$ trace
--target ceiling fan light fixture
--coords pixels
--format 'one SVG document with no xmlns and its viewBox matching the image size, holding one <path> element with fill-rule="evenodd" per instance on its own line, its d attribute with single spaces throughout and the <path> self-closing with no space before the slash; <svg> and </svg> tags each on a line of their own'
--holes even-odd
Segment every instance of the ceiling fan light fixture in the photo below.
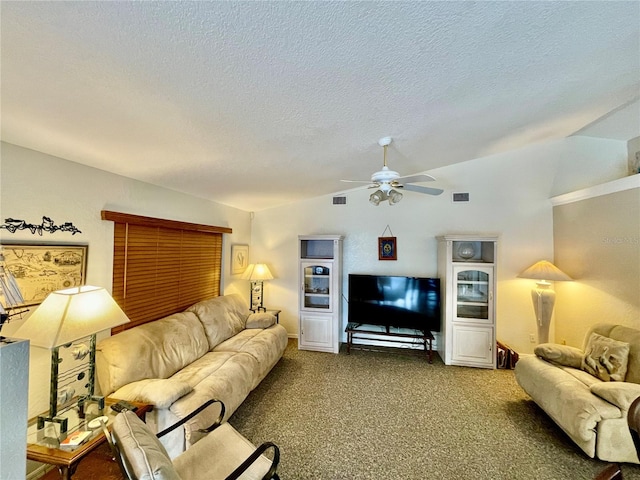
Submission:
<svg viewBox="0 0 640 480">
<path fill-rule="evenodd" d="M 437 195 L 443 193 L 443 189 L 431 188 L 414 184 L 413 181 L 418 183 L 436 180 L 431 176 L 423 173 L 421 174 L 402 176 L 396 171 L 391 170 L 387 165 L 387 148 L 392 142 L 392 137 L 383 137 L 377 142 L 383 149 L 383 165 L 382 169 L 373 173 L 371 177 L 370 181 L 362 180 L 341 180 L 345 182 L 362 183 L 369 183 L 369 188 L 373 189 L 377 189 L 369 198 L 370 203 L 377 206 L 382 202 L 388 200 L 390 205 L 394 205 L 402 200 L 403 194 L 397 190 L 402 189 L 424 194 Z"/>
<path fill-rule="evenodd" d="M 397 191 L 392 189 L 393 190 L 390 190 L 388 194 L 388 198 L 390 205 L 394 205 L 402 200 L 403 196 L 400 192 Z"/>
<path fill-rule="evenodd" d="M 385 195 L 384 194 L 381 190 L 377 190 L 377 191 L 371 194 L 369 198 L 369 202 L 376 206 L 378 206 L 382 200 L 383 201 L 385 199 Z"/>
</svg>

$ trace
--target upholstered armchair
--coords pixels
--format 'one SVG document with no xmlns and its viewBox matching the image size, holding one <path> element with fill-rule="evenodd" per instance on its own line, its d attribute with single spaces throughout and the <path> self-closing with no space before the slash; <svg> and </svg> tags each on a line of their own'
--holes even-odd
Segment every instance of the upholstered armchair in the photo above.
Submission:
<svg viewBox="0 0 640 480">
<path fill-rule="evenodd" d="M 130 411 L 124 411 L 117 415 L 113 424 L 111 434 L 105 433 L 125 478 L 131 480 L 193 480 L 206 479 L 211 480 L 224 479 L 228 480 L 243 479 L 279 480 L 276 470 L 279 462 L 279 448 L 271 442 L 263 443 L 257 448 L 228 423 L 219 424 L 224 416 L 224 404 L 216 400 L 210 400 L 179 422 L 156 435 L 149 428 L 136 414 Z M 183 453 L 171 460 L 159 438 L 194 416 L 213 403 L 220 403 L 223 408 L 217 422 L 202 432 L 207 434 Z M 269 449 L 273 452 L 271 459 L 264 455 Z"/>
</svg>

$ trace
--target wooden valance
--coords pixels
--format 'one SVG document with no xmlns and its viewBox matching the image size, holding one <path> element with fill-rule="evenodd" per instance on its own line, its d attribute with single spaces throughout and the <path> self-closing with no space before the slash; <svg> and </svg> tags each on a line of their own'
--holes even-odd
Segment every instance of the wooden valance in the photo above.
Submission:
<svg viewBox="0 0 640 480">
<path fill-rule="evenodd" d="M 181 311 L 200 300 L 220 295 L 222 267 L 222 235 L 233 231 L 229 228 L 175 221 L 108 211 L 101 211 L 102 220 L 114 221 L 114 243 L 112 295 L 132 322 L 113 329 L 114 333 Z"/>
<path fill-rule="evenodd" d="M 103 210 L 100 217 L 104 220 L 109 220 L 118 223 L 127 223 L 152 227 L 162 227 L 171 229 L 175 229 L 213 233 L 232 233 L 232 229 L 227 227 L 223 227 L 192 223 L 156 218 Z"/>
</svg>

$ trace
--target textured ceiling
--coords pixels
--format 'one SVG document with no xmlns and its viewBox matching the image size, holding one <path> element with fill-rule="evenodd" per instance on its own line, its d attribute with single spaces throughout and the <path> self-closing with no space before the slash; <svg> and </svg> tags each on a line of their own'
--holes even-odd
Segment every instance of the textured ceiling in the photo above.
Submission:
<svg viewBox="0 0 640 480">
<path fill-rule="evenodd" d="M 393 136 L 388 158 L 391 167 L 406 175 L 574 133 L 601 135 L 625 140 L 640 134 L 637 101 L 640 90 L 640 2 L 326 2 L 1 2 L 1 86 L 2 140 L 130 177 L 252 211 L 346 189 L 340 178 L 366 179 L 382 165 L 379 137 Z M 594 121 L 635 101 L 630 110 L 631 124 L 594 128 Z"/>
</svg>

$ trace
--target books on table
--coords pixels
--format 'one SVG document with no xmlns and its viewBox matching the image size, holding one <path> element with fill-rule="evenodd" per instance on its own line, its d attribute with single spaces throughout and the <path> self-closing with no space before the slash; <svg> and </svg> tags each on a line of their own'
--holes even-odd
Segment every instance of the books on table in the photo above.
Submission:
<svg viewBox="0 0 640 480">
<path fill-rule="evenodd" d="M 60 448 L 64 450 L 73 450 L 86 441 L 91 437 L 92 433 L 91 431 L 76 431 L 67 436 L 64 440 L 60 442 Z"/>
</svg>

